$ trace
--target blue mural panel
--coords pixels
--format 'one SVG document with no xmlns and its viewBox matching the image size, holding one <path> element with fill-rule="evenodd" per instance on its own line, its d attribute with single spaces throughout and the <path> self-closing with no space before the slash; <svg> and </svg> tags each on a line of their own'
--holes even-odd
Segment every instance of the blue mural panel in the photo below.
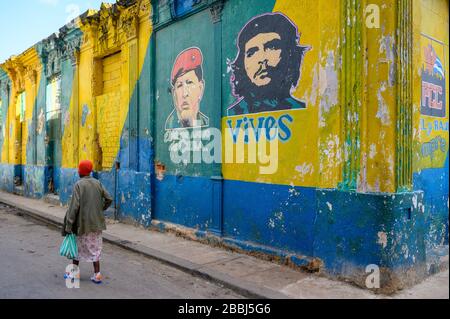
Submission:
<svg viewBox="0 0 450 319">
<path fill-rule="evenodd" d="M 24 195 L 28 197 L 35 198 L 41 198 L 45 193 L 45 185 L 46 167 L 42 166 L 23 165 L 23 175 Z"/>
<path fill-rule="evenodd" d="M 118 212 L 120 218 L 126 217 L 134 220 L 145 226 L 149 226 L 151 219 L 151 175 L 148 173 L 138 172 L 126 169 L 120 169 L 117 176 L 118 182 L 117 200 L 116 200 Z"/>
<path fill-rule="evenodd" d="M 313 251 L 314 225 L 316 214 L 316 194 L 314 188 L 294 187 L 281 185 L 253 183 L 237 181 L 225 180 L 223 197 L 224 205 L 223 211 L 224 235 L 244 241 L 248 241 L 285 250 L 312 256 Z"/>
<path fill-rule="evenodd" d="M 449 199 L 449 156 L 448 153 L 443 168 L 431 168 L 423 169 L 418 173 L 413 173 L 413 184 L 415 190 L 424 190 L 424 202 L 425 224 L 427 231 L 426 235 L 427 241 L 427 250 L 431 250 L 438 245 L 448 245 Z"/>
<path fill-rule="evenodd" d="M 61 168 L 60 173 L 60 182 L 61 184 L 59 197 L 62 204 L 65 205 L 69 204 L 72 194 L 73 188 L 75 184 L 79 179 L 78 171 L 77 169 L 65 168 Z"/>
<path fill-rule="evenodd" d="M 155 179 L 155 186 L 154 218 L 162 221 L 166 221 L 201 230 L 207 230 L 212 223 L 213 182 L 210 178 L 200 177 L 181 176 L 165 175 L 162 180 Z"/>
</svg>

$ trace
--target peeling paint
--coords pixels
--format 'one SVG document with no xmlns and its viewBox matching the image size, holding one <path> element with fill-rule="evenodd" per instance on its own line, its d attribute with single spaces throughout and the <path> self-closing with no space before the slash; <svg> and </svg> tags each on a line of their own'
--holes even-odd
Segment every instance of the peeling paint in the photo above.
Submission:
<svg viewBox="0 0 450 319">
<path fill-rule="evenodd" d="M 312 174 L 314 170 L 313 165 L 310 163 L 304 163 L 301 165 L 299 165 L 295 167 L 295 170 L 300 173 L 300 175 L 299 173 L 300 178 L 305 178 L 303 177 L 307 174 Z"/>
<path fill-rule="evenodd" d="M 83 127 L 84 127 L 86 123 L 87 117 L 90 113 L 90 112 L 89 108 L 87 104 L 84 104 L 82 110 L 82 118 L 81 123 Z"/>
<path fill-rule="evenodd" d="M 160 181 L 162 181 L 164 179 L 164 175 L 166 171 L 165 165 L 163 163 L 157 162 L 156 161 L 155 166 L 156 178 Z"/>
<path fill-rule="evenodd" d="M 39 135 L 42 134 L 44 127 L 45 121 L 45 117 L 43 109 L 41 107 L 40 112 L 38 118 L 38 123 L 37 132 Z"/>
<path fill-rule="evenodd" d="M 394 36 L 390 35 L 383 35 L 380 40 L 379 52 L 381 53 L 385 52 L 385 56 L 386 56 L 385 60 L 380 61 L 389 63 L 388 84 L 391 88 L 395 85 L 396 81 L 396 75 L 395 52 L 395 40 Z"/>
<path fill-rule="evenodd" d="M 319 75 L 317 70 L 318 68 L 317 64 L 316 64 L 313 69 L 313 77 L 312 86 L 310 92 L 309 101 L 310 105 L 316 105 L 317 97 L 317 93 L 319 89 Z"/>
<path fill-rule="evenodd" d="M 385 232 L 381 231 L 376 235 L 378 235 L 378 239 L 377 243 L 381 245 L 382 245 L 383 248 L 386 248 L 387 244 L 387 234 Z"/>
<path fill-rule="evenodd" d="M 389 125 L 390 123 L 389 109 L 387 104 L 383 96 L 382 97 L 382 92 L 385 92 L 386 90 L 385 82 L 383 82 L 377 92 L 378 106 L 378 110 L 376 114 L 376 118 L 380 119 L 382 124 L 385 125 Z"/>
<path fill-rule="evenodd" d="M 377 149 L 376 144 L 372 143 L 370 146 L 370 149 L 369 158 L 372 159 L 374 158 L 377 152 L 376 147 Z"/>
<path fill-rule="evenodd" d="M 319 75 L 320 83 L 320 105 L 319 118 L 320 116 L 319 124 L 320 128 L 325 126 L 325 120 L 324 115 L 330 111 L 331 107 L 337 105 L 338 101 L 338 74 L 335 67 L 335 62 L 334 51 L 328 51 L 325 67 L 320 67 Z"/>
<path fill-rule="evenodd" d="M 64 114 L 64 127 L 67 127 L 69 125 L 70 121 L 70 112 L 66 111 Z"/>
<path fill-rule="evenodd" d="M 358 191 L 361 192 L 366 192 L 368 191 L 367 174 L 367 154 L 363 154 L 362 163 L 361 173 L 359 176 L 358 187 Z"/>
<path fill-rule="evenodd" d="M 413 207 L 416 209 L 417 209 L 418 202 L 417 201 L 417 196 L 415 193 L 414 196 L 412 198 Z"/>
</svg>

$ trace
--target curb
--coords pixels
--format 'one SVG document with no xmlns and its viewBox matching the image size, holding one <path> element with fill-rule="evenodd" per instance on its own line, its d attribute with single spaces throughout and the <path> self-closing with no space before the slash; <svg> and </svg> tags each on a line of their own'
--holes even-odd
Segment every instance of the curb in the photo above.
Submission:
<svg viewBox="0 0 450 319">
<path fill-rule="evenodd" d="M 202 265 L 193 263 L 189 261 L 137 243 L 130 242 L 114 235 L 109 234 L 105 231 L 103 235 L 104 240 L 110 243 L 125 249 L 159 261 L 187 273 L 204 279 L 230 289 L 246 297 L 253 299 L 290 299 L 290 297 L 274 290 L 253 284 L 242 279 L 239 279 L 206 267 Z M 63 224 L 63 218 L 54 217 L 38 210 L 0 197 L 0 202 L 19 209 L 28 216 L 34 219 L 56 227 L 61 228 Z"/>
</svg>

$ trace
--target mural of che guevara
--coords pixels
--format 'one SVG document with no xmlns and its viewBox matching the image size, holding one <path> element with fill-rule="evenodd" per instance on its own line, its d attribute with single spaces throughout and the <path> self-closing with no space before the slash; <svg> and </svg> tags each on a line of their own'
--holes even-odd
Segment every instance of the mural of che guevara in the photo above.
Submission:
<svg viewBox="0 0 450 319">
<path fill-rule="evenodd" d="M 242 28 L 237 38 L 238 53 L 235 59 L 231 64 L 232 74 L 230 78 L 233 94 L 238 99 L 227 110 L 228 116 L 243 114 L 305 108 L 305 103 L 294 97 L 291 93 L 298 85 L 303 56 L 311 47 L 298 44 L 300 36 L 295 25 L 283 13 L 268 13 L 254 17 Z"/>
<path fill-rule="evenodd" d="M 205 82 L 203 78 L 203 56 L 201 50 L 195 46 L 184 50 L 176 57 L 171 74 L 171 91 L 174 109 L 169 115 L 166 121 L 165 129 L 170 130 L 180 128 L 201 127 L 205 127 L 209 126 L 209 118 L 200 111 L 200 104 L 203 97 L 205 86 Z"/>
</svg>

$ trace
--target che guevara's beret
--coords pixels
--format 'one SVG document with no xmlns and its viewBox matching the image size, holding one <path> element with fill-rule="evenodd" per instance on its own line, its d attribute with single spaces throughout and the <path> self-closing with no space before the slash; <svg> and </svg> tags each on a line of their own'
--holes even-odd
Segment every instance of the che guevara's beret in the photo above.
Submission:
<svg viewBox="0 0 450 319">
<path fill-rule="evenodd" d="M 180 53 L 177 57 L 173 66 L 171 74 L 171 81 L 173 84 L 177 77 L 197 68 L 197 67 L 202 65 L 203 57 L 201 51 L 197 48 L 192 47 L 185 50 Z"/>
</svg>

